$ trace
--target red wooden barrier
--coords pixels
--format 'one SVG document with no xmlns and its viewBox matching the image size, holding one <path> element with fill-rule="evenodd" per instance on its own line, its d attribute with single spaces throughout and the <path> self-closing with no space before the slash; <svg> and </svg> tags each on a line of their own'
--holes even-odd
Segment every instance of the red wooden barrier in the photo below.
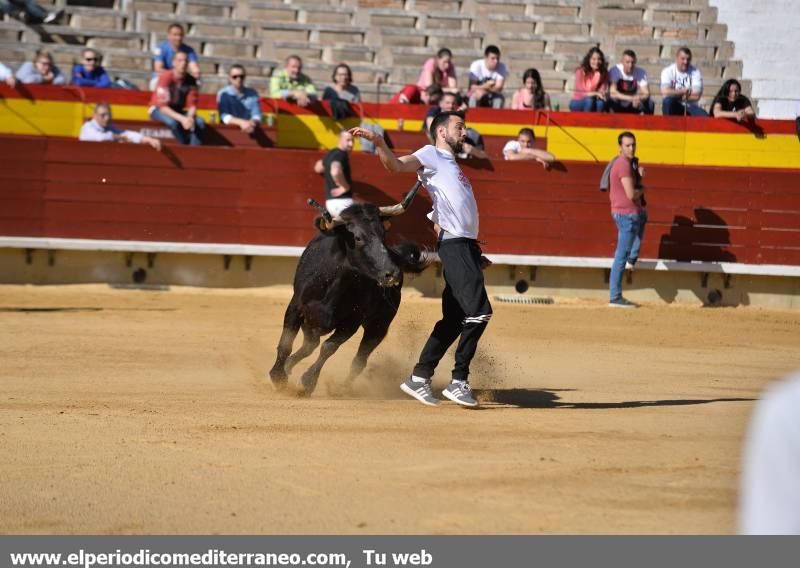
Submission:
<svg viewBox="0 0 800 568">
<path fill-rule="evenodd" d="M 321 152 L 249 148 L 199 148 L 171 147 L 160 154 L 145 146 L 82 142 L 42 137 L 0 137 L 0 236 L 17 236 L 304 246 L 311 237 L 314 212 L 305 202 L 307 197 L 322 198 L 322 179 L 311 171 Z M 800 176 L 792 171 L 649 166 L 646 175 L 650 218 L 642 257 L 653 258 L 800 265 Z M 603 164 L 565 163 L 546 173 L 537 163 L 467 161 L 462 164 L 474 187 L 481 212 L 481 237 L 488 252 L 500 253 L 592 257 L 612 256 L 616 233 L 609 212 L 608 195 L 597 190 Z M 415 181 L 413 175 L 389 175 L 374 156 L 356 153 L 352 158 L 356 192 L 362 199 L 380 204 L 396 203 Z M 430 224 L 425 218 L 431 202 L 423 191 L 407 214 L 394 220 L 392 232 L 395 239 L 411 239 L 431 245 L 433 241 Z"/>
</svg>

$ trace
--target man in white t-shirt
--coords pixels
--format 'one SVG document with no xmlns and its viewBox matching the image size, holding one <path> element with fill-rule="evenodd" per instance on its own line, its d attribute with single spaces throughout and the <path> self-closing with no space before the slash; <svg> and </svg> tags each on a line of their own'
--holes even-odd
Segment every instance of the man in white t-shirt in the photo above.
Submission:
<svg viewBox="0 0 800 568">
<path fill-rule="evenodd" d="M 503 149 L 503 155 L 505 160 L 517 161 L 520 160 L 534 160 L 540 163 L 547 170 L 555 160 L 554 155 L 544 150 L 540 150 L 534 147 L 535 137 L 534 131 L 530 128 L 525 127 L 521 129 L 516 140 L 512 140 L 506 143 Z"/>
<path fill-rule="evenodd" d="M 636 66 L 637 57 L 634 51 L 628 49 L 623 52 L 622 62 L 614 66 L 609 72 L 610 91 L 609 106 L 610 110 L 617 113 L 646 114 L 650 115 L 654 114 L 654 102 L 650 97 L 648 77 L 644 69 Z"/>
<path fill-rule="evenodd" d="M 739 509 L 739 534 L 770 535 L 800 535 L 800 436 L 800 373 L 770 387 L 755 407 L 747 434 L 742 470 Z"/>
<path fill-rule="evenodd" d="M 503 108 L 504 98 L 502 91 L 507 75 L 507 70 L 504 64 L 500 62 L 501 54 L 499 48 L 493 45 L 488 45 L 485 50 L 485 57 L 474 61 L 470 66 L 469 75 L 469 107 L 482 107 Z"/>
<path fill-rule="evenodd" d="M 464 116 L 456 112 L 442 112 L 434 117 L 431 127 L 431 133 L 436 145 L 427 145 L 410 155 L 396 157 L 381 138 L 362 128 L 353 128 L 350 133 L 375 143 L 378 155 L 385 168 L 392 172 L 416 172 L 432 198 L 433 210 L 428 216 L 438 232 L 438 249 L 446 284 L 442 297 L 443 317 L 435 326 L 410 377 L 401 386 L 402 391 L 426 405 L 434 406 L 440 403 L 431 392 L 431 379 L 439 362 L 449 347 L 459 338 L 451 381 L 442 393 L 447 398 L 463 406 L 474 407 L 479 404 L 472 395 L 468 380 L 470 363 L 474 356 L 478 342 L 491 317 L 492 309 L 485 289 L 482 268 L 484 262 L 478 242 L 478 211 L 471 184 L 457 163 L 454 156 L 462 151 L 467 132 Z"/>
<path fill-rule="evenodd" d="M 662 114 L 666 116 L 682 116 L 687 114 L 691 116 L 708 116 L 707 112 L 698 105 L 703 93 L 703 83 L 702 76 L 698 68 L 691 64 L 692 56 L 691 50 L 685 46 L 678 49 L 675 62 L 662 71 L 660 84 L 663 97 L 662 106 Z"/>
</svg>

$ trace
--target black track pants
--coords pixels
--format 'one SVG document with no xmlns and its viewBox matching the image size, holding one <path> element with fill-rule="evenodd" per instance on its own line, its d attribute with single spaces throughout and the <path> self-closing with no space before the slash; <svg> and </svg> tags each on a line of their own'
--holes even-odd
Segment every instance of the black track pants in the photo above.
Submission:
<svg viewBox="0 0 800 568">
<path fill-rule="evenodd" d="M 481 249 L 475 240 L 463 238 L 442 240 L 439 246 L 439 254 L 443 267 L 443 273 L 446 284 L 442 297 L 443 318 L 435 324 L 434 329 L 424 347 L 413 373 L 416 376 L 428 379 L 432 377 L 439 362 L 456 338 L 460 337 L 455 356 L 455 365 L 452 375 L 453 380 L 468 380 L 470 363 L 475 354 L 479 340 L 491 318 L 492 310 L 484 285 L 484 278 L 480 265 Z"/>
</svg>

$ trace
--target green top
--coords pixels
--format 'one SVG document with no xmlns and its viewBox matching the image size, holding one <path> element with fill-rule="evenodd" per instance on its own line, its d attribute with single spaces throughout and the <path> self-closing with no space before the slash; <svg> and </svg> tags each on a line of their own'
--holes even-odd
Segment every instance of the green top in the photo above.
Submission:
<svg viewBox="0 0 800 568">
<path fill-rule="evenodd" d="M 309 77 L 301 73 L 296 80 L 290 79 L 285 69 L 277 72 L 272 75 L 270 83 L 270 97 L 286 99 L 291 91 L 303 91 L 307 94 L 313 96 L 317 94 L 316 90 L 313 83 Z"/>
</svg>

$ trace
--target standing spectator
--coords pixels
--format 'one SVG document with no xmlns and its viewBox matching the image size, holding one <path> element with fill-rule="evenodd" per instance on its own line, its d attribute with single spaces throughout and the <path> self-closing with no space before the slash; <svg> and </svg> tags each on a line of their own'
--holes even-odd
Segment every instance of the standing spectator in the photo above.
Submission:
<svg viewBox="0 0 800 568">
<path fill-rule="evenodd" d="M 177 51 L 173 57 L 171 70 L 163 71 L 159 77 L 151 99 L 151 108 L 150 115 L 151 119 L 164 123 L 172 132 L 176 139 L 182 144 L 200 145 L 205 127 L 205 122 L 197 114 L 198 93 L 196 79 L 187 72 L 188 64 L 188 57 L 185 52 Z"/>
<path fill-rule="evenodd" d="M 483 107 L 502 108 L 504 103 L 504 96 L 502 91 L 507 75 L 507 70 L 504 64 L 500 62 L 501 53 L 498 47 L 489 44 L 484 51 L 484 58 L 476 60 L 470 65 L 469 76 L 469 107 Z"/>
<path fill-rule="evenodd" d="M 271 77 L 270 86 L 270 97 L 276 99 L 282 99 L 296 103 L 299 107 L 306 107 L 316 100 L 317 93 L 313 83 L 310 78 L 302 73 L 303 63 L 301 58 L 296 55 L 290 55 L 286 60 L 284 69 L 277 72 Z"/>
<path fill-rule="evenodd" d="M 503 155 L 505 160 L 534 160 L 540 163 L 547 171 L 556 158 L 550 153 L 546 151 L 534 148 L 535 136 L 534 131 L 530 128 L 522 128 L 519 132 L 516 140 L 509 141 L 503 148 Z"/>
<path fill-rule="evenodd" d="M 678 49 L 675 62 L 662 70 L 661 74 L 662 114 L 676 116 L 687 114 L 691 116 L 708 116 L 705 110 L 700 107 L 698 103 L 703 94 L 703 81 L 702 76 L 698 68 L 691 64 L 692 56 L 691 50 L 684 46 Z"/>
<path fill-rule="evenodd" d="M 570 112 L 604 112 L 606 108 L 606 102 L 608 86 L 608 79 L 607 66 L 604 54 L 598 47 L 592 47 L 584 57 L 580 66 L 576 69 L 574 91 L 572 99 L 569 104 Z"/>
<path fill-rule="evenodd" d="M 749 121 L 755 121 L 755 114 L 750 100 L 745 96 L 741 94 L 742 89 L 740 83 L 734 79 L 729 79 L 723 84 L 712 103 L 712 116 L 716 118 L 729 118 L 734 119 L 738 122 Z"/>
<path fill-rule="evenodd" d="M 185 35 L 184 27 L 178 23 L 173 23 L 168 27 L 167 34 L 167 39 L 161 42 L 154 51 L 153 66 L 154 76 L 151 88 L 154 88 L 155 83 L 160 75 L 163 71 L 172 69 L 172 64 L 175 54 L 179 52 L 185 53 L 188 59 L 188 71 L 195 79 L 199 79 L 201 74 L 196 53 L 194 49 L 183 42 Z"/>
<path fill-rule="evenodd" d="M 353 84 L 352 71 L 348 64 L 340 63 L 334 69 L 332 76 L 332 85 L 325 88 L 323 92 L 323 100 L 329 101 L 334 119 L 339 120 L 353 115 L 352 104 L 361 103 L 361 97 L 359 89 Z"/>
<path fill-rule="evenodd" d="M 229 85 L 220 90 L 217 94 L 217 108 L 221 121 L 225 124 L 233 124 L 239 126 L 242 131 L 251 135 L 261 123 L 263 117 L 260 105 L 260 99 L 256 90 L 245 86 L 246 72 L 242 65 L 234 64 L 229 68 Z"/>
<path fill-rule="evenodd" d="M 452 52 L 447 48 L 441 48 L 437 53 L 436 57 L 429 58 L 424 64 L 416 85 L 417 85 L 421 91 L 433 84 L 439 85 L 443 91 L 456 93 L 458 90 L 456 72 L 453 60 Z"/>
<path fill-rule="evenodd" d="M 122 142 L 127 142 L 135 144 L 146 144 L 159 151 L 161 150 L 161 144 L 160 140 L 129 130 L 121 130 L 113 124 L 111 108 L 108 103 L 98 103 L 95 108 L 92 120 L 83 124 L 79 136 L 79 140 L 84 141 L 101 142 L 105 141 Z"/>
<path fill-rule="evenodd" d="M 27 62 L 22 65 L 17 72 L 16 79 L 25 84 L 41 84 L 64 85 L 66 81 L 58 67 L 54 65 L 52 56 L 47 50 L 41 49 L 36 52 L 33 62 Z"/>
<path fill-rule="evenodd" d="M 437 105 L 443 94 L 441 87 L 435 84 L 429 86 L 421 91 L 418 86 L 414 84 L 408 84 L 391 98 L 389 103 L 394 104 L 416 104 Z"/>
<path fill-rule="evenodd" d="M 335 218 L 339 218 L 342 211 L 353 204 L 352 183 L 349 154 L 353 147 L 354 136 L 347 130 L 342 130 L 338 138 L 337 147 L 328 152 L 324 158 L 316 162 L 314 168 L 315 172 L 324 176 L 324 186 L 326 198 L 326 207 L 329 213 Z"/>
<path fill-rule="evenodd" d="M 11 69 L 0 63 L 0 81 L 4 82 L 8 86 L 12 88 L 16 87 L 16 79 Z"/>
<path fill-rule="evenodd" d="M 37 23 L 52 24 L 58 21 L 63 16 L 64 10 L 52 11 L 48 11 L 33 0 L 0 0 L 0 12 L 13 17 L 15 9 L 23 16 L 28 23 Z"/>
<path fill-rule="evenodd" d="M 780 383 L 770 385 L 766 392 L 756 405 L 747 433 L 743 458 L 740 488 L 739 519 L 739 533 L 750 535 L 800 535 L 800 491 L 797 486 L 800 475 L 800 415 L 797 411 L 800 400 L 800 374 L 795 374 Z"/>
<path fill-rule="evenodd" d="M 631 132 L 626 131 L 617 136 L 621 154 L 613 162 L 608 172 L 609 177 L 608 182 L 612 216 L 618 229 L 617 245 L 609 279 L 610 307 L 632 308 L 638 305 L 622 297 L 622 279 L 625 267 L 633 252 L 637 239 L 640 247 L 644 228 L 643 220 L 641 216 L 643 189 L 636 189 L 637 173 L 635 169 L 636 138 Z"/>
<path fill-rule="evenodd" d="M 84 87 L 88 87 L 107 88 L 111 87 L 111 81 L 105 69 L 100 65 L 101 59 L 97 51 L 91 48 L 84 49 L 82 57 L 82 62 L 74 65 L 72 71 L 72 77 L 71 84 Z"/>
<path fill-rule="evenodd" d="M 536 68 L 528 68 L 523 75 L 523 84 L 514 94 L 512 98 L 512 109 L 517 110 L 551 110 L 550 96 L 544 90 L 540 74 Z"/>
<path fill-rule="evenodd" d="M 622 62 L 615 65 L 609 72 L 610 93 L 609 98 L 609 109 L 613 112 L 618 113 L 645 114 L 650 115 L 654 114 L 655 103 L 650 97 L 648 77 L 644 69 L 636 66 L 637 58 L 635 52 L 631 50 L 624 50 L 622 58 Z"/>
</svg>

